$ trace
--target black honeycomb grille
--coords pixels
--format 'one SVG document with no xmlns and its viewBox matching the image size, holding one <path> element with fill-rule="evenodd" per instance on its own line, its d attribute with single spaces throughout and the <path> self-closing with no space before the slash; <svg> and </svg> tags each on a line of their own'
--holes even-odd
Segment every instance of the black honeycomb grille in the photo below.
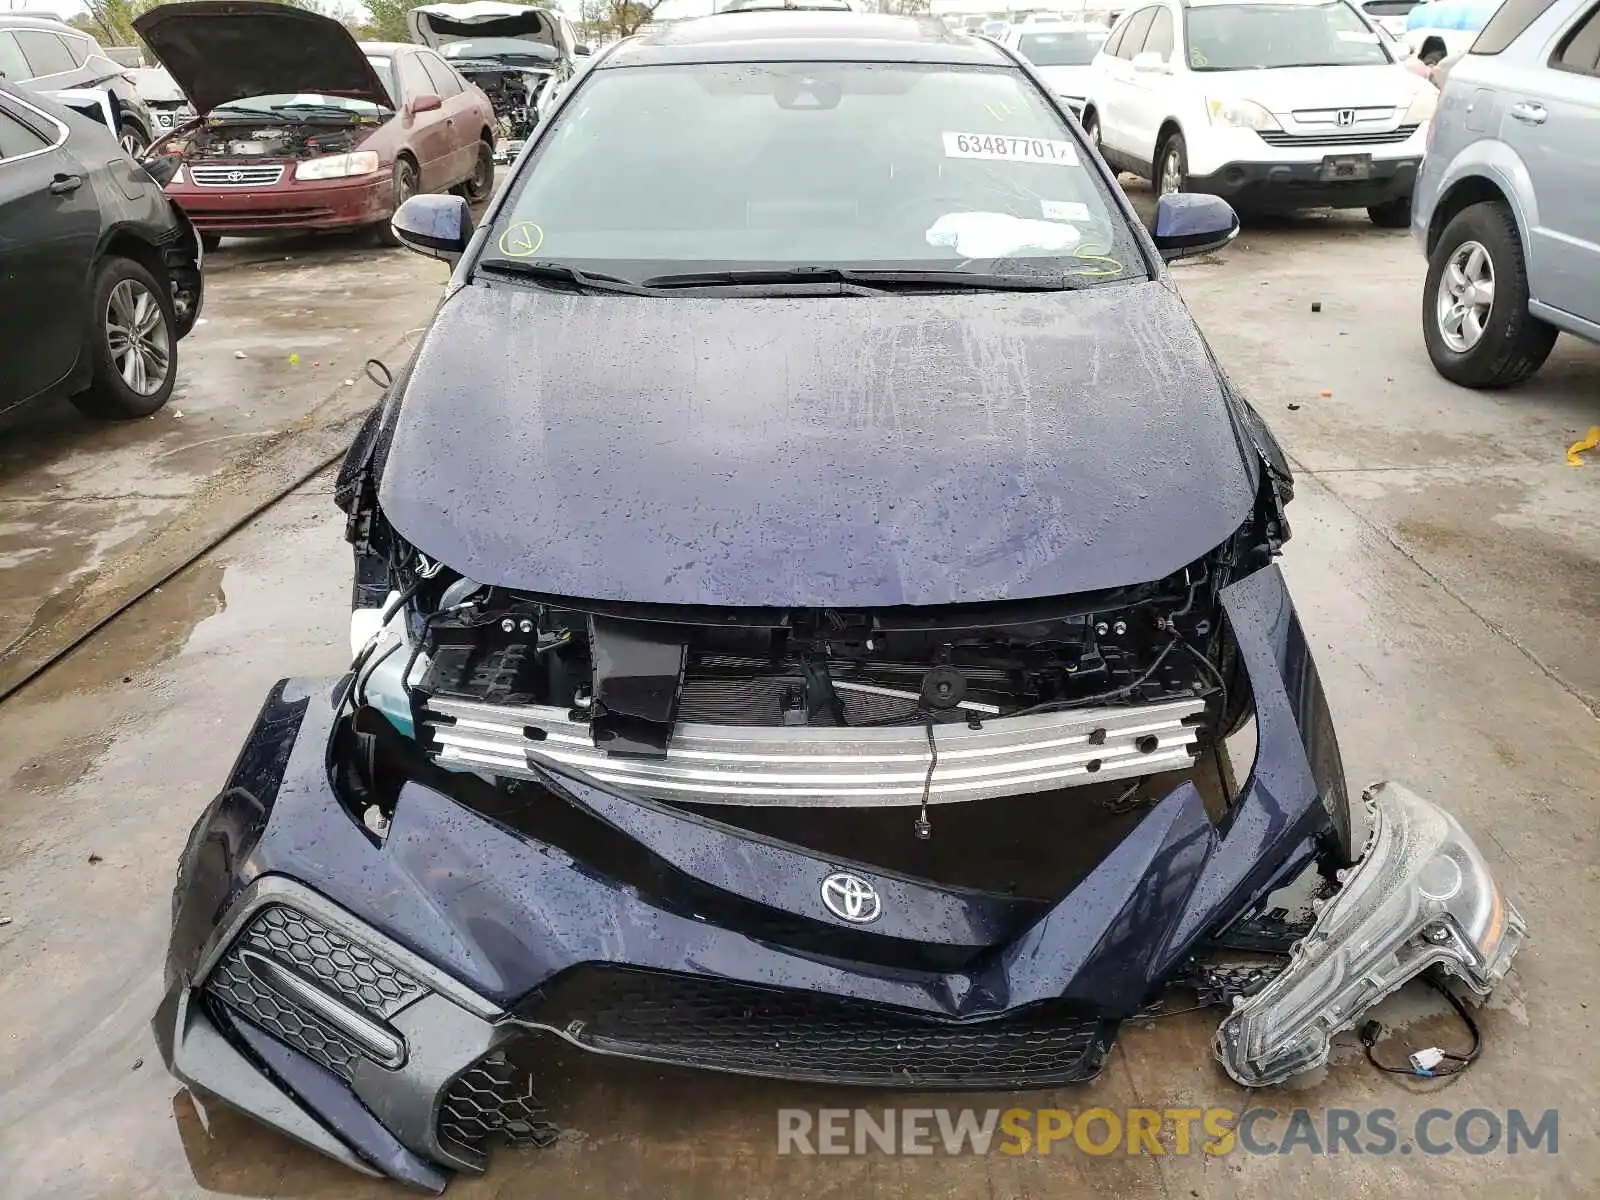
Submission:
<svg viewBox="0 0 1600 1200">
<path fill-rule="evenodd" d="M 362 1052 L 353 1041 L 330 1023 L 274 992 L 252 972 L 244 956 L 247 952 L 269 958 L 379 1020 L 385 1020 L 428 990 L 404 972 L 315 919 L 284 905 L 268 905 L 253 917 L 205 982 L 208 996 L 348 1081 Z"/>
<path fill-rule="evenodd" d="M 206 991 L 211 998 L 224 1004 L 235 1013 L 306 1055 L 344 1080 L 349 1081 L 355 1064 L 362 1052 L 345 1036 L 323 1020 L 283 999 L 260 983 L 237 954 L 230 953 L 207 980 Z"/>
<path fill-rule="evenodd" d="M 1010 1089 L 1084 1082 L 1098 1074 L 1114 1037 L 1117 1024 L 1087 1016 L 1059 1003 L 1040 1004 L 1003 1017 L 977 1021 L 945 1021 L 846 998 L 668 974 L 593 967 L 573 971 L 549 989 L 546 1001 L 529 1013 L 530 1019 L 560 1030 L 580 1045 L 621 1056 L 767 1077 L 886 1087 Z"/>
<path fill-rule="evenodd" d="M 503 1052 L 495 1051 L 474 1063 L 451 1082 L 440 1103 L 437 1131 L 443 1143 L 480 1153 L 492 1143 L 544 1147 L 553 1142 L 559 1134 L 554 1125 L 540 1118 L 544 1111 L 533 1089 L 531 1073 L 526 1067 L 510 1060 Z"/>
<path fill-rule="evenodd" d="M 383 1020 L 426 992 L 424 985 L 354 942 L 312 918 L 282 905 L 272 905 L 260 911 L 230 952 L 230 958 L 246 948 L 275 959 L 353 1005 Z"/>
</svg>

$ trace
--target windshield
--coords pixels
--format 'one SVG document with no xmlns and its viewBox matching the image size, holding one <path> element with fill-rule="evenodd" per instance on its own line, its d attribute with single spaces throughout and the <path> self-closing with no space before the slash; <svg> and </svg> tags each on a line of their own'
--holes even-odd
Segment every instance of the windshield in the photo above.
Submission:
<svg viewBox="0 0 1600 1200">
<path fill-rule="evenodd" d="M 1312 66 L 1383 65 L 1392 61 L 1380 38 L 1348 4 L 1341 2 L 1315 5 L 1302 3 L 1221 5 L 1188 8 L 1185 15 L 1190 68 L 1200 72 Z"/>
<path fill-rule="evenodd" d="M 1090 63 L 1107 38 L 1109 30 L 1073 30 L 1069 31 L 1022 35 L 1018 47 L 1021 54 L 1037 66 L 1076 66 Z"/>
<path fill-rule="evenodd" d="M 500 37 L 455 41 L 444 44 L 439 52 L 447 59 L 491 58 L 505 56 L 535 57 L 543 61 L 551 61 L 557 56 L 554 48 L 545 43 L 519 38 Z"/>
<path fill-rule="evenodd" d="M 392 60 L 386 57 L 369 57 L 368 61 L 378 76 L 386 92 L 391 100 L 391 106 L 396 93 L 396 89 L 393 76 Z"/>
<path fill-rule="evenodd" d="M 354 115 L 367 116 L 375 115 L 383 111 L 378 105 L 366 100 L 309 93 L 284 93 L 252 97 L 218 105 L 213 111 L 218 114 L 241 113 L 258 113 L 289 114 L 326 112 L 331 113 L 346 112 Z M 392 89 L 386 73 L 378 71 L 386 87 Z"/>
<path fill-rule="evenodd" d="M 807 266 L 963 270 L 1072 277 L 1086 283 L 1145 274 L 1133 236 L 1068 125 L 1026 76 L 1014 69 L 898 64 L 784 63 L 634 67 L 591 72 L 513 180 L 482 260 L 551 260 L 635 282 L 665 273 Z"/>
</svg>

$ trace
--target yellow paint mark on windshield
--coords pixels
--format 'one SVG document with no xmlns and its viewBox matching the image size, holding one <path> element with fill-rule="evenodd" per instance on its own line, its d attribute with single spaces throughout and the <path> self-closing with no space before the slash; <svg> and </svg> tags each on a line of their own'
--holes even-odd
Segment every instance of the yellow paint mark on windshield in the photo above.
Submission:
<svg viewBox="0 0 1600 1200">
<path fill-rule="evenodd" d="M 520 222 L 505 230 L 499 237 L 497 245 L 502 254 L 514 258 L 525 258 L 535 256 L 542 245 L 544 233 L 540 226 L 531 222 Z"/>
</svg>

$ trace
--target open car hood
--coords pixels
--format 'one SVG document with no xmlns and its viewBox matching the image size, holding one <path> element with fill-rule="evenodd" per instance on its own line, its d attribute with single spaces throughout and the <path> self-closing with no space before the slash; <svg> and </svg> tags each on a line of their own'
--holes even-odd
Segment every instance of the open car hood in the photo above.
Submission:
<svg viewBox="0 0 1600 1200">
<path fill-rule="evenodd" d="M 556 23 L 550 11 L 529 5 L 502 2 L 498 0 L 470 0 L 465 3 L 449 3 L 421 5 L 407 13 L 407 25 L 412 40 L 435 49 L 453 41 L 495 38 L 513 38 L 557 48 Z"/>
<path fill-rule="evenodd" d="M 1235 425 L 1215 367 L 1186 310 L 1167 286 L 1151 282 L 1063 292 L 851 297 L 673 298 L 574 295 L 509 285 L 465 286 L 445 300 L 424 340 L 388 426 L 379 498 L 386 519 L 418 549 L 481 583 L 549 594 L 662 604 L 857 608 L 1048 597 L 1163 579 L 1218 546 L 1252 512 L 1259 461 Z"/>
<path fill-rule="evenodd" d="M 193 0 L 157 6 L 136 19 L 134 25 L 200 114 L 244 98 L 282 93 L 305 93 L 365 100 L 389 109 L 394 103 L 355 39 L 338 21 L 312 12 L 262 0 Z"/>
</svg>

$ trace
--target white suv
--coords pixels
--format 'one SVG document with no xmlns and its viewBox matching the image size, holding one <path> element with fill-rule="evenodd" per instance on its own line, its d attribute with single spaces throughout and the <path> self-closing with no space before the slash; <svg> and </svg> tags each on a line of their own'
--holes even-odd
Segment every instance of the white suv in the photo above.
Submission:
<svg viewBox="0 0 1600 1200">
<path fill-rule="evenodd" d="M 1376 225 L 1401 229 L 1409 223 L 1409 204 L 1437 94 L 1430 83 L 1404 68 L 1370 22 L 1345 0 L 1165 0 L 1126 12 L 1093 62 L 1083 125 L 1112 166 L 1152 180 L 1160 192 L 1193 191 L 1222 195 L 1243 211 L 1280 211 L 1320 206 L 1365 207 Z"/>
</svg>

